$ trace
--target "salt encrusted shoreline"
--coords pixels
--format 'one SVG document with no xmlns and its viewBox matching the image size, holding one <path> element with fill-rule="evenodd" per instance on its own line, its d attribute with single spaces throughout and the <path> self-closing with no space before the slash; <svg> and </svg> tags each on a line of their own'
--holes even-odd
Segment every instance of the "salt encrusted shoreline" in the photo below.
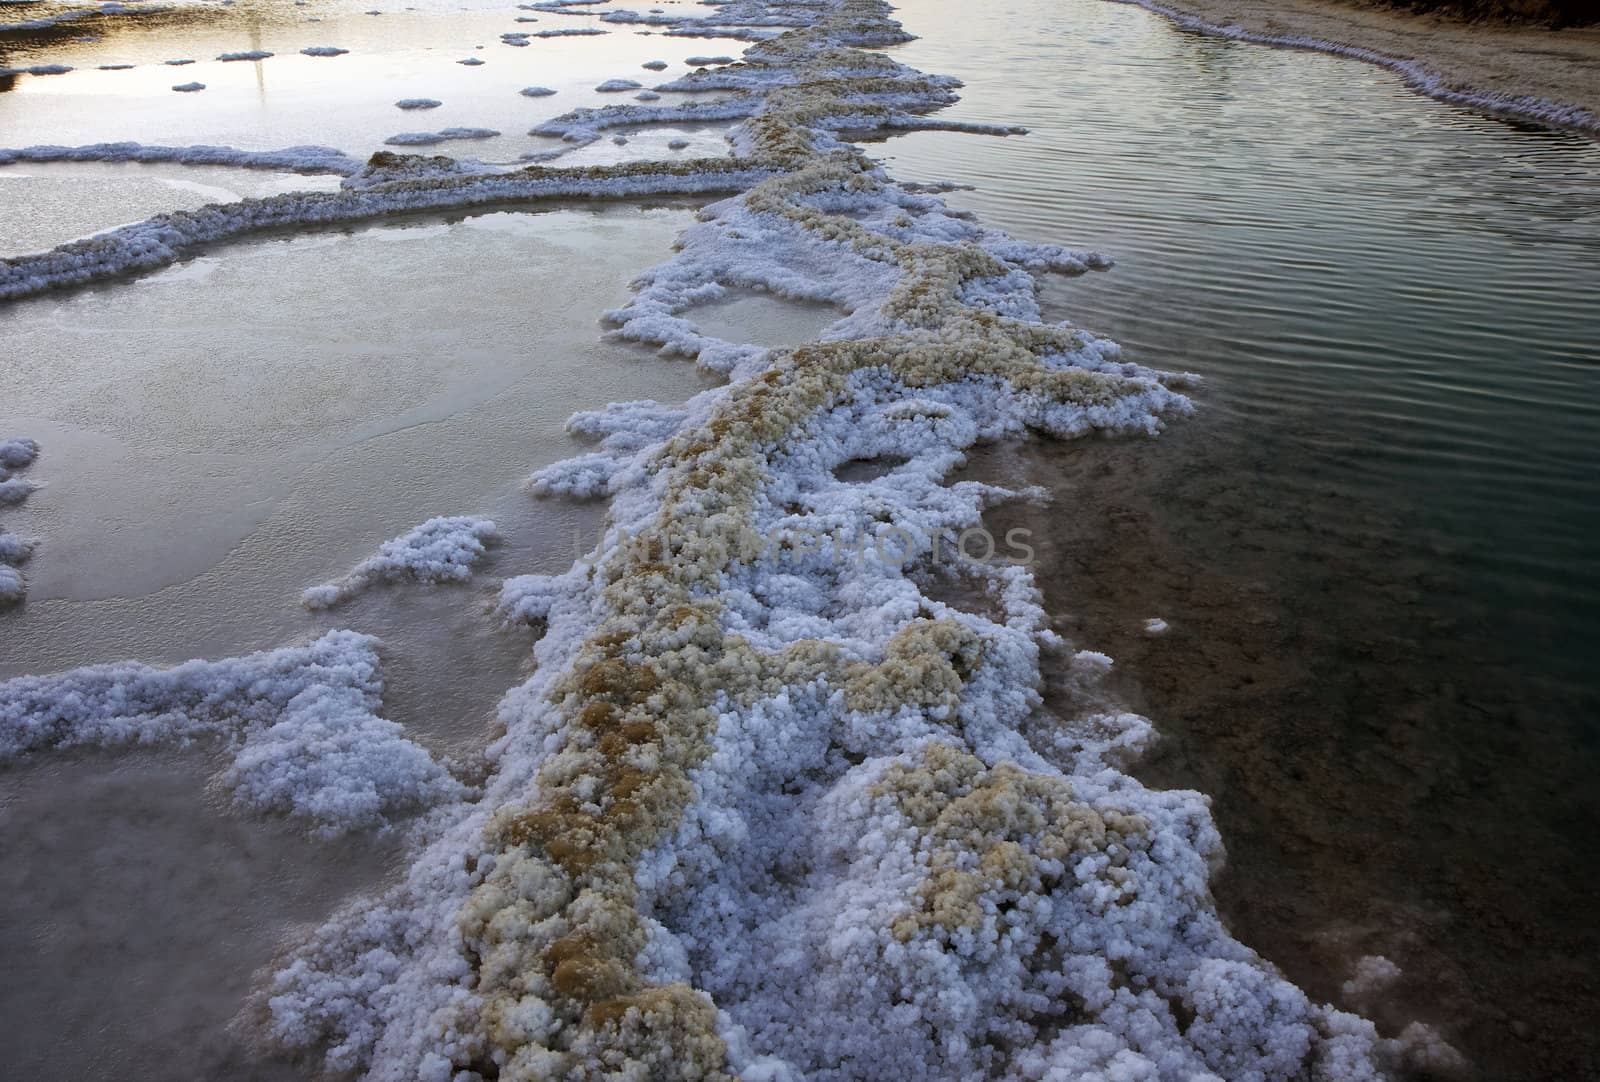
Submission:
<svg viewBox="0 0 1600 1082">
<path fill-rule="evenodd" d="M 757 43 L 739 64 L 685 76 L 680 85 L 739 90 L 731 159 L 495 172 L 449 159 L 379 154 L 338 193 L 301 194 L 171 215 L 0 266 L 0 296 L 17 296 L 172 261 L 206 243 L 269 226 L 357 220 L 404 210 L 572 195 L 628 197 L 673 191 L 736 193 L 703 209 L 670 261 L 641 275 L 632 302 L 605 316 L 617 335 L 689 357 L 730 379 L 679 407 L 628 401 L 571 420 L 599 449 L 537 475 L 536 489 L 612 499 L 605 537 L 565 574 L 508 579 L 500 593 L 501 616 L 542 626 L 533 675 L 503 698 L 482 794 L 458 794 L 405 747 L 389 746 L 430 815 L 414 833 L 410 867 L 382 896 L 355 899 L 283 959 L 259 1006 L 270 1037 L 340 1070 L 385 1080 L 898 1078 L 1368 1080 L 1440 1046 L 1423 1026 L 1386 1040 L 1365 1020 L 1313 1002 L 1223 928 L 1207 886 L 1223 850 L 1202 794 L 1147 789 L 1127 772 L 1154 732 L 1100 691 L 1110 660 L 1054 634 L 1026 566 L 952 561 L 942 538 L 978 525 L 985 506 L 1020 495 L 988 484 L 945 482 L 973 445 L 1012 436 L 1154 435 L 1189 409 L 1186 378 L 1125 363 L 1114 343 L 1039 316 L 1039 276 L 1106 266 L 1103 256 L 1014 240 L 895 182 L 843 135 L 941 122 L 924 115 L 954 101 L 955 80 L 916 72 L 869 48 L 907 40 L 881 0 L 734 0 L 704 18 L 669 18 L 672 34 L 742 31 Z M 0 734 L 34 753 L 124 730 L 125 685 L 140 689 L 135 718 L 192 719 L 188 703 L 221 673 L 225 695 L 262 665 L 307 669 L 308 691 L 380 738 L 369 643 L 359 637 L 164 674 L 128 665 L 0 684 Z M 846 311 L 817 343 L 775 352 L 702 335 L 692 308 L 731 289 L 762 289 Z M 578 142 L 625 114 L 628 123 L 673 122 L 677 107 L 570 112 L 557 126 Z M 1038 690 L 1045 656 L 1078 688 L 1071 717 L 1046 714 Z M 372 566 L 381 575 L 431 563 L 406 536 Z M 440 528 L 450 570 L 475 555 L 458 520 Z M 978 613 L 939 599 L 951 576 L 985 602 Z M 889 464 L 870 481 L 841 479 L 856 461 Z M 351 653 L 349 669 L 306 656 L 320 646 Z M 272 726 L 298 748 L 299 713 Z M 612 11 L 605 21 L 662 24 L 662 18 Z M 88 688 L 83 710 L 58 702 Z"/>
<path fill-rule="evenodd" d="M 1534 27 L 1470 24 L 1442 15 L 1412 15 L 1379 7 L 1324 0 L 1181 0 L 1173 5 L 1158 0 L 1113 0 L 1139 6 L 1170 19 L 1181 28 L 1258 44 L 1321 51 L 1380 65 L 1398 73 L 1408 85 L 1429 96 L 1482 112 L 1600 135 L 1600 28 L 1551 30 Z"/>
</svg>

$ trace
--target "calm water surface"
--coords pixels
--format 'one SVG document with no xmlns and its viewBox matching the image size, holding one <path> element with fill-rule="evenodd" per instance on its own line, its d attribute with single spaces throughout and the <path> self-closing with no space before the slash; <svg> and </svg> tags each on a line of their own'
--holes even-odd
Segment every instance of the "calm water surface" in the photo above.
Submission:
<svg viewBox="0 0 1600 1082">
<path fill-rule="evenodd" d="M 1003 511 L 1046 535 L 1044 586 L 1063 631 L 1118 658 L 1125 692 L 1168 736 L 1146 778 L 1210 792 L 1232 856 L 1218 896 L 1238 932 L 1312 992 L 1368 1011 L 1389 1031 L 1417 1017 L 1441 1025 L 1487 1077 L 1579 1077 L 1599 1074 L 1596 919 L 1600 689 L 1595 609 L 1600 580 L 1600 145 L 1475 115 L 1414 95 L 1384 70 L 1317 54 L 1277 51 L 1183 33 L 1142 10 L 1113 4 L 913 0 L 901 16 L 923 39 L 896 51 L 908 64 L 965 78 L 964 100 L 947 115 L 1028 125 L 1027 138 L 910 134 L 883 148 L 897 177 L 973 184 L 949 200 L 1016 234 L 1105 250 L 1119 262 L 1110 272 L 1050 284 L 1047 311 L 1120 341 L 1133 361 L 1201 374 L 1200 412 L 1149 444 L 1103 441 L 995 452 L 976 460 L 977 471 L 1050 484 L 1061 497 L 1050 512 Z M 1355 957 L 1381 952 L 1406 973 L 1387 997 L 1356 1003 L 1340 989 Z M 1152 615 L 1173 625 L 1157 639 L 1142 630 Z"/>
</svg>

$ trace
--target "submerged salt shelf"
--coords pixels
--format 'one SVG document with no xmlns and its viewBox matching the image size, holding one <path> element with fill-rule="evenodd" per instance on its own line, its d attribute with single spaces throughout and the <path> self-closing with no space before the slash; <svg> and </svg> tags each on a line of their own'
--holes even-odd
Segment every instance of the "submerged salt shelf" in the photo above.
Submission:
<svg viewBox="0 0 1600 1082">
<path fill-rule="evenodd" d="M 1106 692 L 1107 657 L 1052 632 L 1026 564 L 969 557 L 963 540 L 989 507 L 1042 494 L 950 479 L 971 447 L 1007 437 L 1151 436 L 1191 409 L 1187 377 L 1143 369 L 1093 333 L 1040 319 L 1039 278 L 1106 267 L 1104 256 L 1010 238 L 894 182 L 840 136 L 929 127 L 1001 135 L 1018 129 L 927 116 L 954 100 L 955 80 L 920 73 L 870 49 L 907 39 L 878 0 L 831 0 L 802 6 L 739 0 L 699 15 L 607 13 L 603 21 L 757 41 L 740 65 L 685 77 L 672 91 L 735 90 L 733 159 L 685 158 L 615 168 L 484 170 L 442 159 L 382 155 L 335 194 L 262 200 L 167 219 L 1 267 L 13 297 L 177 262 L 133 284 L 23 302 L 22 313 L 195 288 L 210 319 L 249 323 L 211 300 L 245 252 L 348 243 L 341 233 L 215 249 L 250 232 L 505 200 L 730 191 L 681 232 L 674 257 L 637 278 L 634 298 L 604 315 L 616 337 L 686 357 L 730 382 L 692 397 L 623 395 L 568 422 L 594 449 L 536 473 L 536 491 L 611 498 L 604 529 L 566 569 L 513 550 L 484 558 L 501 575 L 498 617 L 538 634 L 534 670 L 499 703 L 499 732 L 411 835 L 402 873 L 383 890 L 356 896 L 278 961 L 259 987 L 265 1037 L 332 1070 L 395 1079 L 667 1077 L 1173 1077 L 1372 1079 L 1395 1065 L 1450 1053 L 1424 1025 L 1381 1036 L 1369 1021 L 1313 1001 L 1223 928 L 1206 886 L 1223 850 L 1201 794 L 1148 789 L 1128 774 L 1155 731 Z M 260 434 L 344 429 L 358 447 L 427 427 L 394 420 L 407 384 L 376 363 L 357 386 L 264 419 L 247 393 L 233 400 Z M 40 758 L 123 715 L 61 709 L 49 693 L 101 675 L 0 683 L 0 725 Z M 829 341 L 783 350 L 695 315 L 732 292 L 757 291 L 830 309 Z M 158 449 L 236 438 L 237 420 L 157 393 L 147 373 L 139 427 L 121 438 Z M 476 280 L 447 273 L 436 245 L 459 226 L 359 233 L 417 243 L 361 267 L 392 290 Z M 552 260 L 552 281 L 505 308 L 537 343 L 549 312 L 595 309 L 595 295 Z M 57 446 L 107 405 L 68 383 L 32 386 Z M 471 436 L 509 455 L 530 401 L 472 417 Z M 401 478 L 464 476 L 421 432 Z M 346 293 L 331 328 L 359 343 L 386 329 Z M 1059 716 L 1042 709 L 1040 666 L 1046 657 L 1076 691 Z M 434 535 L 389 526 L 381 564 L 398 566 Z M 581 143 L 617 114 L 578 111 L 560 122 Z M 626 105 L 626 125 L 679 122 L 681 108 Z M 472 250 L 476 267 L 526 266 L 529 253 Z M 136 670 L 154 712 L 175 680 Z M 964 578 L 972 607 L 929 581 L 944 572 Z M 389 596 L 378 589 L 355 593 L 334 619 Z M 460 597 L 398 582 L 400 599 Z M 513 541 L 518 516 L 471 506 L 487 512 Z M 61 333 L 45 318 L 31 356 Z M 224 613 L 237 583 L 213 582 Z M 244 672 L 260 658 L 194 670 Z M 229 376 L 269 378 L 234 359 Z M 323 272 L 267 280 L 340 281 Z M 295 308 L 294 334 L 318 323 Z M 329 500 L 363 492 L 341 480 Z M 551 16 L 581 5 L 532 5 Z"/>
</svg>

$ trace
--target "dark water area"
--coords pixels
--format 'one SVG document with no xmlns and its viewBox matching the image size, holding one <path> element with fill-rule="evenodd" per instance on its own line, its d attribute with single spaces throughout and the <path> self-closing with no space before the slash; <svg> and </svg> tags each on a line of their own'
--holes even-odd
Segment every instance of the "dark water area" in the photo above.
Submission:
<svg viewBox="0 0 1600 1082">
<path fill-rule="evenodd" d="M 1186 34 L 1140 9 L 1102 3 L 965 5 L 933 0 L 906 5 L 902 17 L 924 38 L 896 52 L 906 62 L 968 81 L 951 116 L 1028 125 L 1024 139 L 917 133 L 883 147 L 894 176 L 974 185 L 947 198 L 1010 233 L 1107 251 L 1115 269 L 1046 286 L 1045 312 L 1115 339 L 1137 363 L 1198 373 L 1197 412 L 1157 438 L 998 448 L 974 459 L 976 474 L 1054 489 L 1053 506 L 997 509 L 995 527 L 1032 527 L 1048 606 L 1073 644 L 1113 655 L 1121 698 L 1156 721 L 1164 744 L 1140 772 L 1146 783 L 1208 792 L 1231 857 L 1213 887 L 1231 927 L 1313 995 L 1368 1014 L 1390 1036 L 1415 1019 L 1436 1025 L 1486 1079 L 1600 1077 L 1600 906 L 1600 682 L 1595 614 L 1600 572 L 1600 146 L 1583 138 L 1477 116 L 1415 95 L 1384 70 L 1316 54 L 1279 51 Z M 1357 959 L 1383 954 L 1404 973 L 1388 990 L 1344 989 Z"/>
</svg>

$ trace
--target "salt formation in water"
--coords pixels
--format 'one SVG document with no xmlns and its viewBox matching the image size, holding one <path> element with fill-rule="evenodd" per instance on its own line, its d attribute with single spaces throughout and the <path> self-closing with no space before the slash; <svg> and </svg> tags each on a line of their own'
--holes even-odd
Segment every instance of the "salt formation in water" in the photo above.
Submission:
<svg viewBox="0 0 1600 1082">
<path fill-rule="evenodd" d="M 360 828 L 387 827 L 395 817 L 463 798 L 468 791 L 395 724 L 377 716 L 382 691 L 376 639 L 336 630 L 307 646 L 286 648 L 218 662 L 191 661 L 166 670 L 133 663 L 92 666 L 48 677 L 23 677 L 0 683 L 0 763 L 75 746 L 122 747 L 188 743 L 203 737 L 224 740 L 233 760 L 217 777 L 241 809 L 294 817 L 325 837 Z"/>
<path fill-rule="evenodd" d="M 330 46 L 311 46 L 300 50 L 301 54 L 312 57 L 334 57 L 348 54 L 349 50 L 343 48 Z"/>
<path fill-rule="evenodd" d="M 273 57 L 275 54 L 269 51 L 261 50 L 231 52 L 220 54 L 216 59 L 223 62 L 258 61 Z"/>
<path fill-rule="evenodd" d="M 691 56 L 684 61 L 686 65 L 693 67 L 713 66 L 731 64 L 735 62 L 735 58 L 723 55 L 724 56 Z"/>
<path fill-rule="evenodd" d="M 205 89 L 205 84 L 198 82 L 191 82 L 185 84 L 173 85 L 172 90 L 182 93 L 188 93 L 197 92 Z"/>
<path fill-rule="evenodd" d="M 470 57 L 464 59 L 458 60 L 457 63 L 464 66 L 480 66 L 485 64 L 486 62 L 480 58 L 474 57 Z"/>
<path fill-rule="evenodd" d="M 672 20 L 668 32 L 760 38 L 739 64 L 684 76 L 674 89 L 731 89 L 732 157 L 508 170 L 380 152 L 337 193 L 300 193 L 168 216 L 0 265 L 0 296 L 17 296 L 171 261 L 194 246 L 272 226 L 513 200 L 717 192 L 670 261 L 640 277 L 635 299 L 607 317 L 618 335 L 689 356 L 730 380 L 679 408 L 630 402 L 572 419 L 599 448 L 539 474 L 535 487 L 612 499 L 606 535 L 565 575 L 513 577 L 501 590 L 501 615 L 543 625 L 533 676 L 503 699 L 482 796 L 438 808 L 404 878 L 381 896 L 354 901 L 309 938 L 274 979 L 266 1005 L 277 1041 L 323 1054 L 329 1069 L 394 1080 L 677 1078 L 1373 1079 L 1395 1057 L 1433 1055 L 1437 1042 L 1421 1028 L 1385 1042 L 1368 1021 L 1315 1004 L 1221 926 L 1207 884 L 1223 853 L 1204 796 L 1147 789 L 1126 771 L 1154 736 L 1151 722 L 1109 704 L 1097 683 L 1110 659 L 1070 647 L 1051 631 L 1027 566 L 949 551 L 1008 490 L 946 480 L 975 443 L 1009 437 L 1159 432 L 1164 418 L 1189 410 L 1182 379 L 1122 361 L 1115 344 L 1039 317 L 1038 275 L 1105 265 L 1094 255 L 1011 239 L 896 183 L 841 135 L 954 125 L 925 115 L 954 100 L 955 81 L 914 71 L 873 49 L 907 39 L 881 0 L 733 1 L 708 16 Z M 840 308 L 823 341 L 781 352 L 701 335 L 692 310 L 735 288 Z M 614 125 L 679 123 L 684 107 L 627 105 L 568 113 L 552 131 L 581 139 Z M 1078 715 L 1049 717 L 1038 693 L 1046 654 L 1082 685 Z M 21 730 L 44 730 L 82 674 L 22 693 Z M 993 606 L 970 612 L 923 592 L 934 573 L 962 574 Z M 846 462 L 897 462 L 871 481 L 840 480 Z"/>
<path fill-rule="evenodd" d="M 170 59 L 162 62 L 166 66 L 185 66 L 193 64 L 197 62 L 191 58 L 185 58 L 181 59 Z"/>
<path fill-rule="evenodd" d="M 644 69 L 656 71 L 665 70 L 668 66 L 667 62 L 658 59 L 645 62 L 641 65 Z"/>
<path fill-rule="evenodd" d="M 540 97 L 553 95 L 557 92 L 553 89 L 539 86 L 526 87 L 519 91 L 520 95 L 531 97 Z"/>
<path fill-rule="evenodd" d="M 498 137 L 501 133 L 495 129 L 463 127 L 450 127 L 434 132 L 410 132 L 397 134 L 386 139 L 384 144 L 398 146 L 426 146 L 454 140 L 477 140 Z"/>
<path fill-rule="evenodd" d="M 426 110 L 440 107 L 443 103 L 439 100 L 427 98 L 406 98 L 395 102 L 396 107 L 402 110 Z"/>
<path fill-rule="evenodd" d="M 533 32 L 530 36 L 541 38 L 551 38 L 573 36 L 593 36 L 609 33 L 605 29 L 593 27 L 566 27 L 541 30 Z"/>
<path fill-rule="evenodd" d="M 595 91 L 608 93 L 639 89 L 642 84 L 633 80 L 618 78 L 614 78 L 605 81 L 595 87 Z"/>
<path fill-rule="evenodd" d="M 309 609 L 327 608 L 346 600 L 374 585 L 408 578 L 422 583 L 463 582 L 470 578 L 473 565 L 486 554 L 487 546 L 499 540 L 494 523 L 484 519 L 465 517 L 435 517 L 406 533 L 383 544 L 377 554 L 364 560 L 340 579 L 306 590 L 302 600 Z"/>
</svg>

